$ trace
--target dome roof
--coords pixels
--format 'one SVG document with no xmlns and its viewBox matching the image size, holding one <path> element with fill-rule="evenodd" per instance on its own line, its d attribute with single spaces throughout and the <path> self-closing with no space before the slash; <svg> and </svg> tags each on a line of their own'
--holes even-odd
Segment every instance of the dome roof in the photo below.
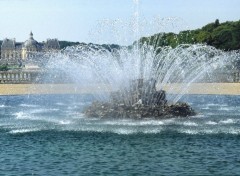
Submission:
<svg viewBox="0 0 240 176">
<path fill-rule="evenodd" d="M 29 47 L 37 47 L 38 43 L 36 40 L 34 40 L 32 31 L 30 34 L 30 38 L 26 41 L 24 43 L 24 47 L 28 48 Z"/>
</svg>

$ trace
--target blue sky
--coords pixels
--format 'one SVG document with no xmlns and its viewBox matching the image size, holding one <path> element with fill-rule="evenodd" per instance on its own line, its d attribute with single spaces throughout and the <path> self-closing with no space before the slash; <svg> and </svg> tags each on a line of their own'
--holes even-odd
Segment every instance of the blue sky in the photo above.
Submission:
<svg viewBox="0 0 240 176">
<path fill-rule="evenodd" d="M 100 43 L 123 43 L 121 44 L 131 43 L 135 36 L 136 37 L 164 31 L 168 32 L 170 31 L 177 32 L 180 30 L 194 29 L 199 28 L 208 23 L 213 22 L 218 18 L 220 22 L 240 20 L 240 0 L 163 0 L 140 0 L 137 7 L 137 0 L 0 0 L 0 40 L 6 38 L 16 38 L 16 41 L 26 41 L 31 30 L 34 32 L 34 38 L 39 41 L 47 40 L 45 38 L 57 38 L 61 40 Z M 136 20 L 136 12 L 139 12 L 139 23 L 146 22 L 140 25 L 142 29 L 139 35 L 134 35 L 134 30 L 130 29 L 132 21 Z M 109 25 L 117 20 L 122 21 L 121 24 L 117 22 L 112 26 Z M 154 24 L 155 19 L 159 19 L 157 24 Z M 124 28 L 122 24 L 124 22 Z"/>
</svg>

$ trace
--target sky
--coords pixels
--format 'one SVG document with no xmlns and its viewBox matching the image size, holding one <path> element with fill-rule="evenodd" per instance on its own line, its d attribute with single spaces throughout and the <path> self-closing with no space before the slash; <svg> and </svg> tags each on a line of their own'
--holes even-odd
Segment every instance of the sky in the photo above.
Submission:
<svg viewBox="0 0 240 176">
<path fill-rule="evenodd" d="M 203 26 L 218 19 L 220 22 L 240 20 L 240 0 L 151 0 L 0 0 L 0 40 L 7 38 L 16 38 L 16 41 L 22 42 L 28 39 L 30 31 L 32 31 L 36 40 L 40 42 L 44 41 L 48 38 L 57 38 L 61 40 L 98 43 L 111 43 L 126 44 L 130 43 L 135 39 L 139 37 L 161 32 L 169 32 L 171 31 L 176 33 L 182 30 L 201 28 Z"/>
</svg>

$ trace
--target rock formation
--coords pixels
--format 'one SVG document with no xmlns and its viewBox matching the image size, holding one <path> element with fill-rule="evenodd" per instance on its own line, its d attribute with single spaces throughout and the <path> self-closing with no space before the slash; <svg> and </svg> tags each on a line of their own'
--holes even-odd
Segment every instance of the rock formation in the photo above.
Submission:
<svg viewBox="0 0 240 176">
<path fill-rule="evenodd" d="M 110 118 L 131 118 L 135 119 L 148 118 L 155 118 L 157 119 L 174 117 L 178 116 L 183 117 L 192 116 L 196 114 L 192 108 L 186 103 L 178 103 L 170 105 L 166 99 L 166 94 L 164 90 L 156 91 L 156 81 L 153 79 L 144 82 L 143 79 L 136 79 L 138 80 L 133 80 L 129 88 L 122 91 L 115 92 L 111 93 L 110 102 L 93 102 L 91 106 L 87 107 L 84 111 L 85 115 L 89 117 Z"/>
</svg>

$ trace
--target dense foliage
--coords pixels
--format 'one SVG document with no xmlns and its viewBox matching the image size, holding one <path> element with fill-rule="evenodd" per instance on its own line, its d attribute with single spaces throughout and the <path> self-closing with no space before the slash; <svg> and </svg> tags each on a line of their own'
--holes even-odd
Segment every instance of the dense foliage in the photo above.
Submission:
<svg viewBox="0 0 240 176">
<path fill-rule="evenodd" d="M 109 51 L 113 49 L 119 49 L 120 47 L 119 45 L 115 44 L 102 44 L 102 45 L 90 43 L 89 44 L 77 42 L 65 41 L 59 41 L 60 46 L 60 50 L 61 49 L 65 48 L 69 46 L 80 45 L 86 45 L 93 46 L 93 45 L 97 47 L 98 49 L 98 47 L 102 47 Z"/>
<path fill-rule="evenodd" d="M 59 41 L 60 49 L 62 49 L 68 46 L 72 46 L 80 44 L 79 42 L 75 42 L 65 41 Z"/>
<path fill-rule="evenodd" d="M 178 34 L 172 33 L 161 33 L 148 37 L 144 37 L 140 39 L 140 43 L 146 43 L 154 46 L 155 47 L 164 46 L 168 46 L 175 47 L 180 44 L 185 44 L 204 43 L 208 45 L 214 46 L 216 48 L 221 49 L 227 51 L 232 50 L 236 50 L 240 49 L 240 20 L 235 22 L 228 22 L 228 21 L 220 24 L 218 19 L 213 23 L 208 24 L 200 29 L 192 30 L 182 31 Z"/>
<path fill-rule="evenodd" d="M 2 65 L 0 65 L 0 71 L 8 71 L 9 69 L 8 65 L 6 64 Z"/>
</svg>

